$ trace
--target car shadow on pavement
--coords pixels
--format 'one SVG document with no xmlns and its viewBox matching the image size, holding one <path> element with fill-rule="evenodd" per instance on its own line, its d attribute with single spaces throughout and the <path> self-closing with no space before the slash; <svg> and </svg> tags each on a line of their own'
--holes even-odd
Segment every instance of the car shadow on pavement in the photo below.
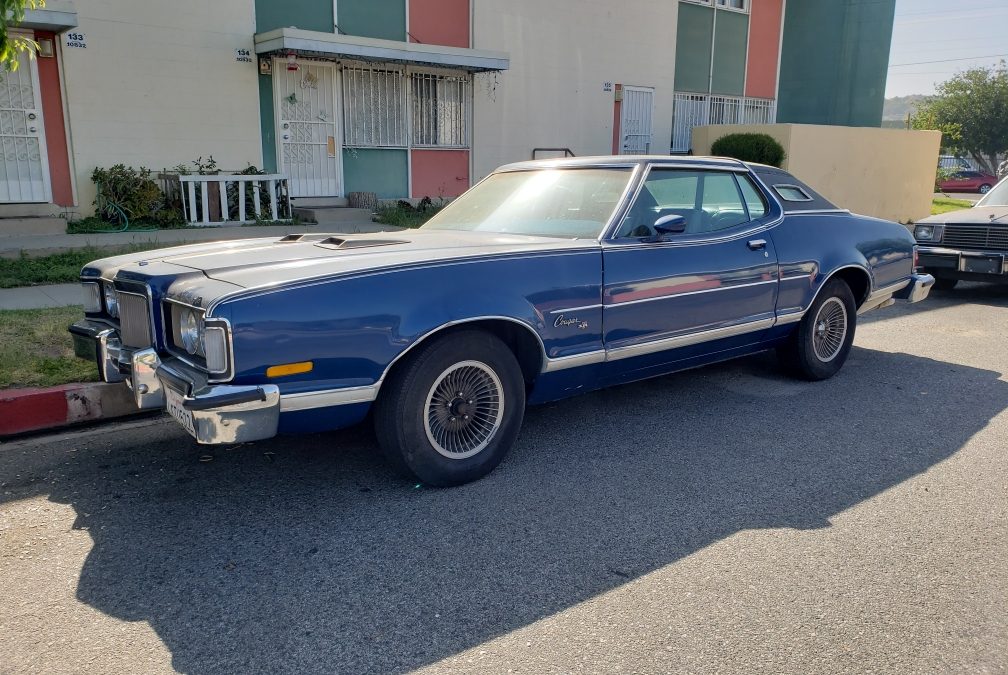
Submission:
<svg viewBox="0 0 1008 675">
<path fill-rule="evenodd" d="M 23 453 L 0 453 L 0 475 L 21 477 L 6 487 L 6 501 L 39 494 L 75 507 L 78 528 L 87 528 L 95 543 L 78 578 L 77 599 L 111 616 L 149 623 L 171 651 L 175 669 L 191 673 L 264 671 L 398 672 L 429 664 L 513 631 L 669 564 L 739 531 L 756 528 L 825 528 L 833 516 L 949 458 L 1008 405 L 1008 385 L 994 372 L 911 356 L 856 348 L 843 372 L 827 383 L 804 383 L 782 377 L 772 356 L 764 355 L 600 392 L 529 410 L 518 447 L 488 479 L 455 489 L 428 489 L 393 477 L 379 459 L 367 428 L 213 450 L 212 462 L 173 425 L 96 441 L 72 454 L 51 447 L 33 470 L 25 471 Z"/>
</svg>

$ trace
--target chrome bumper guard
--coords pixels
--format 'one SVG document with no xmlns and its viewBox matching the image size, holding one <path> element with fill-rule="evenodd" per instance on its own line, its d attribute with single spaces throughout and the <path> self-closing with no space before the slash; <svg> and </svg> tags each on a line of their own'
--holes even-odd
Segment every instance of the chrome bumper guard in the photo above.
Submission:
<svg viewBox="0 0 1008 675">
<path fill-rule="evenodd" d="M 909 284 L 894 295 L 895 298 L 910 303 L 916 303 L 922 301 L 928 297 L 929 293 L 935 282 L 935 278 L 929 274 L 914 273 Z"/>
<path fill-rule="evenodd" d="M 202 444 L 242 443 L 270 438 L 277 434 L 280 410 L 279 388 L 275 385 L 207 385 L 204 376 L 170 360 L 166 363 L 159 361 L 152 371 L 164 399 L 173 395 L 180 403 L 180 408 L 167 404 L 169 413 Z M 153 355 L 154 359 L 158 358 L 154 350 L 145 350 Z"/>
<path fill-rule="evenodd" d="M 97 365 L 100 378 L 104 382 L 114 383 L 125 380 L 118 366 L 121 349 L 121 345 L 117 331 L 105 324 L 84 319 L 74 323 L 68 329 L 72 336 L 75 355 L 81 358 L 94 361 Z"/>
</svg>

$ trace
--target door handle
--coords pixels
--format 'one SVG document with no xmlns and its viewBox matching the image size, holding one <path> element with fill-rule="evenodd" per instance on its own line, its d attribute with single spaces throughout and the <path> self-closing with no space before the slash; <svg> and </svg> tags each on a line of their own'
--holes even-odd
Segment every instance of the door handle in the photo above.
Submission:
<svg viewBox="0 0 1008 675">
<path fill-rule="evenodd" d="M 754 251 L 761 250 L 765 250 L 767 242 L 763 239 L 756 239 L 747 241 L 747 245 L 749 249 Z"/>
</svg>

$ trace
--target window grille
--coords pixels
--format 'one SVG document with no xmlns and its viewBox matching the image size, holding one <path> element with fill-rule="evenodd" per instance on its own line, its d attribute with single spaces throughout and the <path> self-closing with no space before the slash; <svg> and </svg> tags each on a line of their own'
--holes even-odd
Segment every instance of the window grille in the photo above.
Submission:
<svg viewBox="0 0 1008 675">
<path fill-rule="evenodd" d="M 469 77 L 453 77 L 414 72 L 411 76 L 412 146 L 465 147 L 469 146 L 470 86 Z"/>
<path fill-rule="evenodd" d="M 405 77 L 401 71 L 369 68 L 343 67 L 344 145 L 348 147 L 406 147 L 407 141 Z"/>
</svg>

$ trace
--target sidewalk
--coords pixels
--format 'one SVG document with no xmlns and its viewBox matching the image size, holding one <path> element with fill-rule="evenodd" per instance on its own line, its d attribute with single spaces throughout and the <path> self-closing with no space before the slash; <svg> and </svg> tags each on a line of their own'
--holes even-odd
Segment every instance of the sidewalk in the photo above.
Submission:
<svg viewBox="0 0 1008 675">
<path fill-rule="evenodd" d="M 13 258 L 24 254 L 34 257 L 54 254 L 87 247 L 122 247 L 140 243 L 163 243 L 166 247 L 187 243 L 275 236 L 281 236 L 292 233 L 366 233 L 400 229 L 366 220 L 357 221 L 283 225 L 273 226 L 245 226 L 190 228 L 174 230 L 130 231 L 118 233 L 26 235 L 0 237 L 0 257 Z"/>
<path fill-rule="evenodd" d="M 70 306 L 82 304 L 82 294 L 80 284 L 76 283 L 64 284 L 46 285 L 5 289 L 0 289 L 0 310 L 29 309 Z"/>
</svg>

